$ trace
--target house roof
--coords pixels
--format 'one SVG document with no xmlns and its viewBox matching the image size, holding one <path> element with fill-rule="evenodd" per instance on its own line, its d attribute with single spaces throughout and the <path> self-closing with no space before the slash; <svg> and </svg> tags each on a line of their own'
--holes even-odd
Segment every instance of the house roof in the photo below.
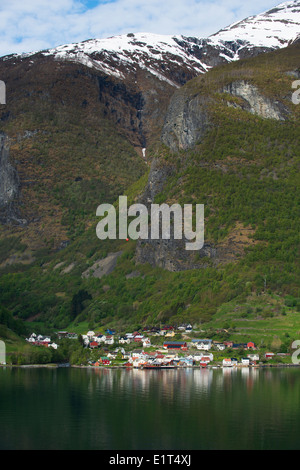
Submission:
<svg viewBox="0 0 300 470">
<path fill-rule="evenodd" d="M 164 341 L 164 345 L 186 345 L 186 343 L 184 340 L 183 342 L 179 341 L 169 341 L 171 342 L 166 341 L 165 343 Z"/>
<path fill-rule="evenodd" d="M 195 343 L 201 343 L 199 342 L 204 343 L 212 343 L 212 340 L 210 339 L 192 339 L 192 342 Z"/>
</svg>

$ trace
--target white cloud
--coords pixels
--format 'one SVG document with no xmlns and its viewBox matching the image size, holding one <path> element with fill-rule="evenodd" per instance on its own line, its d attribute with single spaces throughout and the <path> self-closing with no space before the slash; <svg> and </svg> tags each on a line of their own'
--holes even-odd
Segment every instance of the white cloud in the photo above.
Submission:
<svg viewBox="0 0 300 470">
<path fill-rule="evenodd" d="M 13 0 L 0 5 L 0 55 L 34 51 L 57 46 L 62 44 L 81 41 L 92 38 L 105 38 L 110 36 L 132 32 L 145 32 L 165 34 L 181 34 L 189 36 L 205 37 L 236 21 L 241 20 L 250 15 L 259 13 L 275 6 L 274 0 L 254 0 L 250 3 L 243 0 L 121 0 L 101 2 L 93 8 L 87 8 L 88 1 L 78 0 Z"/>
</svg>

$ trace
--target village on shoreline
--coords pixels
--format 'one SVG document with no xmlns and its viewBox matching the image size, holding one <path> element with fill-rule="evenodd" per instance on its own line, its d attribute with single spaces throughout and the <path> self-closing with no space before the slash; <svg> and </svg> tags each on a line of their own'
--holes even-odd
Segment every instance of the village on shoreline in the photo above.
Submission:
<svg viewBox="0 0 300 470">
<path fill-rule="evenodd" d="M 50 348 L 59 349 L 61 342 L 79 341 L 83 349 L 89 352 L 89 358 L 85 363 L 67 364 L 74 367 L 156 369 L 195 368 L 263 367 L 270 366 L 290 366 L 299 365 L 292 363 L 290 352 L 273 352 L 258 347 L 251 339 L 245 343 L 235 343 L 231 341 L 215 341 L 211 339 L 195 338 L 195 331 L 190 323 L 176 327 L 172 326 L 154 327 L 145 328 L 141 330 L 119 335 L 112 329 L 106 329 L 105 334 L 89 331 L 85 334 L 80 335 L 66 331 L 60 331 L 56 333 L 57 338 L 55 342 L 49 337 L 33 333 L 26 340 L 30 345 Z"/>
</svg>

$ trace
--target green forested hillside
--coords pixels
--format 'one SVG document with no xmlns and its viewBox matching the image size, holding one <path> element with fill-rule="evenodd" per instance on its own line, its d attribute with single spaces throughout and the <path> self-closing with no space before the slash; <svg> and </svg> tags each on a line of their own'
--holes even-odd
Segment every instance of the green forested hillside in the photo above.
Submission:
<svg viewBox="0 0 300 470">
<path fill-rule="evenodd" d="M 209 127 L 201 140 L 191 148 L 172 152 L 164 145 L 158 143 L 151 156 L 175 169 L 156 198 L 156 202 L 201 203 L 205 205 L 205 240 L 221 251 L 222 255 L 218 262 L 213 259 L 204 259 L 202 268 L 177 272 L 172 272 L 135 261 L 136 241 L 101 241 L 97 239 L 95 230 L 97 219 L 91 216 L 90 227 L 77 231 L 71 221 L 86 220 L 85 204 L 91 205 L 92 198 L 88 197 L 90 189 L 82 184 L 78 195 L 73 183 L 61 181 L 54 188 L 58 199 L 68 201 L 64 220 L 68 230 L 73 236 L 69 246 L 53 254 L 41 252 L 33 264 L 10 265 L 3 268 L 0 280 L 0 302 L 15 318 L 22 319 L 29 329 L 42 327 L 51 330 L 65 328 L 83 332 L 88 328 L 99 329 L 109 325 L 120 331 L 148 324 L 192 322 L 208 332 L 218 328 L 226 328 L 231 334 L 250 337 L 268 345 L 277 337 L 283 342 L 298 335 L 300 330 L 299 225 L 299 207 L 300 107 L 291 103 L 293 75 L 289 73 L 299 70 L 299 44 L 289 48 L 213 69 L 205 75 L 188 82 L 182 89 L 185 96 L 203 95 L 209 98 Z M 262 95 L 273 101 L 281 102 L 288 112 L 284 120 L 267 119 L 249 112 L 242 100 L 221 91 L 224 86 L 237 80 L 242 80 L 255 85 Z M 81 276 L 85 271 L 110 253 L 122 251 L 112 272 L 100 278 Z M 148 172 L 127 191 L 131 200 L 143 192 L 148 178 Z M 73 198 L 75 202 L 72 209 L 69 203 Z"/>
</svg>

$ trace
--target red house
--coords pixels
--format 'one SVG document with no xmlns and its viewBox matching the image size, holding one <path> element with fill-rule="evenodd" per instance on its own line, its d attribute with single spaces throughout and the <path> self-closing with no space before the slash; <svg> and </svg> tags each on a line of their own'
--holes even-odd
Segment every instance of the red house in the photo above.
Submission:
<svg viewBox="0 0 300 470">
<path fill-rule="evenodd" d="M 267 352 L 266 354 L 265 352 L 265 358 L 268 359 L 272 359 L 275 355 L 275 354 L 271 352 Z"/>
<path fill-rule="evenodd" d="M 143 335 L 139 334 L 138 334 L 134 336 L 134 342 L 142 342 L 144 337 Z"/>
<path fill-rule="evenodd" d="M 50 343 L 49 342 L 41 341 L 36 341 L 32 343 L 31 344 L 38 346 L 50 347 L 49 346 Z"/>
<path fill-rule="evenodd" d="M 172 350 L 173 349 L 177 350 L 180 349 L 186 351 L 187 349 L 187 343 L 185 342 L 164 342 L 163 347 L 168 350 Z"/>
<path fill-rule="evenodd" d="M 109 359 L 110 358 L 105 357 L 101 357 L 96 363 L 95 365 L 97 366 L 100 365 L 109 365 L 111 363 Z"/>
</svg>

